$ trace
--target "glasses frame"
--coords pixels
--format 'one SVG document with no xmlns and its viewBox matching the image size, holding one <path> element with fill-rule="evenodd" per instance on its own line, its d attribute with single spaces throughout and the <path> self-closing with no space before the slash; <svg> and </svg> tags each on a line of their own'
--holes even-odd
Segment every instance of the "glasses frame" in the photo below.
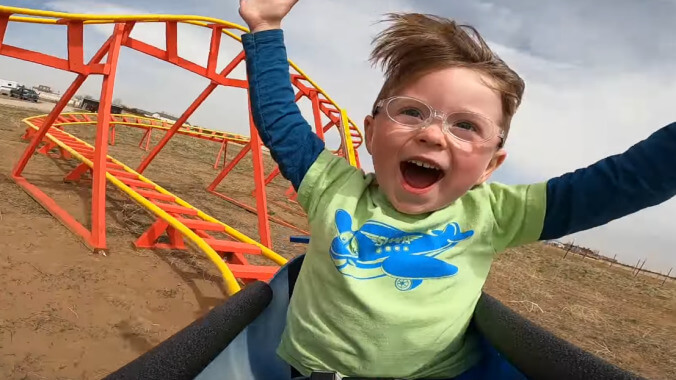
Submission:
<svg viewBox="0 0 676 380">
<path fill-rule="evenodd" d="M 474 112 L 464 111 L 466 112 L 458 112 L 446 113 L 437 110 L 422 100 L 413 97 L 403 96 L 394 96 L 378 101 L 373 111 L 373 116 L 375 117 L 379 111 L 380 108 L 384 108 L 386 116 L 392 121 L 400 125 L 401 125 L 418 129 L 423 129 L 432 124 L 435 119 L 440 119 L 442 123 L 444 133 L 451 136 L 456 139 L 473 145 L 482 144 L 493 139 L 497 135 L 500 139 L 499 147 L 503 146 L 505 139 L 505 131 L 489 119 L 482 115 Z M 493 127 L 493 133 L 488 137 L 483 140 L 474 142 L 463 139 L 450 132 L 450 128 L 447 124 L 447 119 L 452 115 L 459 113 L 476 115 L 484 119 L 488 120 Z M 430 112 L 430 116 L 419 125 L 412 125 L 400 123 L 391 116 L 388 110 L 388 107 L 391 102 L 397 99 L 409 99 L 420 103 L 428 108 Z"/>
</svg>

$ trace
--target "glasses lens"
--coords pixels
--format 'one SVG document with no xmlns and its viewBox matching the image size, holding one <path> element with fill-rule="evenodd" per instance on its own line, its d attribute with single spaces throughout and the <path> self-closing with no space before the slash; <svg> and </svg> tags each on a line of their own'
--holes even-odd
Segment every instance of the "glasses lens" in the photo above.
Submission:
<svg viewBox="0 0 676 380">
<path fill-rule="evenodd" d="M 414 99 L 406 98 L 394 98 L 388 102 L 386 111 L 387 111 L 389 117 L 398 123 L 407 126 L 417 126 L 422 124 L 430 117 L 431 112 L 428 106 L 421 102 Z"/>
<path fill-rule="evenodd" d="M 460 139 L 470 142 L 476 143 L 486 141 L 494 136 L 497 131 L 497 126 L 487 118 L 475 113 L 455 113 L 448 116 L 447 123 L 449 129 L 451 133 Z"/>
</svg>

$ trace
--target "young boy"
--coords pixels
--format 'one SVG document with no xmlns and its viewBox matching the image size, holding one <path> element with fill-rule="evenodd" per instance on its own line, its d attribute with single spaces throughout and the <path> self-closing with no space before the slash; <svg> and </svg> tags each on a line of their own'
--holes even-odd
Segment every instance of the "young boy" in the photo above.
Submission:
<svg viewBox="0 0 676 380">
<path fill-rule="evenodd" d="M 525 85 L 519 76 L 494 54 L 472 28 L 461 28 L 450 20 L 416 14 L 391 16 L 393 24 L 376 38 L 372 59 L 385 67 L 386 81 L 364 123 L 367 150 L 372 156 L 376 174 L 365 174 L 329 152 L 304 119 L 295 103 L 280 23 L 297 0 L 241 0 L 240 13 L 252 32 L 243 36 L 253 116 L 260 135 L 285 176 L 299 192 L 298 200 L 309 216 L 311 241 L 289 305 L 287 324 L 277 353 L 305 377 L 315 370 L 331 370 L 345 376 L 415 378 L 449 378 L 468 373 L 479 361 L 478 338 L 466 330 L 495 254 L 507 248 L 543 239 L 551 239 L 588 229 L 664 201 L 676 195 L 676 123 L 663 128 L 622 154 L 609 157 L 587 168 L 533 185 L 509 186 L 484 181 L 506 160 L 504 146 L 511 120 L 521 100 Z"/>
</svg>

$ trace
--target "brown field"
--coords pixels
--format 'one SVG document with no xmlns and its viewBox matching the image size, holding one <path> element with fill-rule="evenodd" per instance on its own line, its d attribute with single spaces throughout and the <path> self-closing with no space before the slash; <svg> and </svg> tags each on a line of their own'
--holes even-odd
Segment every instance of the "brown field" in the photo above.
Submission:
<svg viewBox="0 0 676 380">
<path fill-rule="evenodd" d="M 223 300 L 225 296 L 218 273 L 209 261 L 195 252 L 134 250 L 130 244 L 154 219 L 112 187 L 108 186 L 108 256 L 93 255 L 82 243 L 11 180 L 9 171 L 27 144 L 20 139 L 24 129 L 19 120 L 43 111 L 0 105 L 0 223 L 0 285 L 3 289 L 0 300 L 0 379 L 97 379 L 116 369 L 168 337 Z M 676 379 L 676 282 L 671 280 L 661 287 L 661 279 L 642 275 L 634 277 L 624 268 L 570 254 L 562 261 L 563 251 L 539 243 L 507 251 L 498 257 L 485 289 L 508 306 L 565 339 L 621 367 L 652 379 Z M 216 173 L 211 167 L 219 145 L 177 136 L 144 174 L 199 208 L 253 237 L 257 237 L 256 216 L 205 192 Z M 87 226 L 90 197 L 89 183 L 65 184 L 61 178 L 76 164 L 36 155 L 26 169 L 25 176 L 55 199 Z M 136 146 L 143 135 L 139 130 L 118 128 L 117 145 L 110 148 L 110 155 L 134 167 L 145 153 Z M 251 203 L 250 161 L 245 160 L 219 189 Z M 288 243 L 288 237 L 296 231 L 272 224 L 274 249 L 288 257 L 301 253 L 304 247 Z M 68 130 L 92 143 L 94 128 L 81 127 Z M 271 204 L 271 211 L 305 226 L 304 220 Z M 269 197 L 283 202 L 283 183 L 278 183 Z M 236 149 L 228 149 L 228 159 L 237 154 Z"/>
</svg>

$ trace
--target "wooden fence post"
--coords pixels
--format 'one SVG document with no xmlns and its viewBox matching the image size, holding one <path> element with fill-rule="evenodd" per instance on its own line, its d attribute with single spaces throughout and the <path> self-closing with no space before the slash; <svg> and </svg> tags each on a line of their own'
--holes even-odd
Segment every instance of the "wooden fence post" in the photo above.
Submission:
<svg viewBox="0 0 676 380">
<path fill-rule="evenodd" d="M 674 267 L 672 267 L 665 276 L 663 281 L 661 285 L 659 286 L 663 286 L 667 279 L 668 279 L 673 268 Z"/>
<path fill-rule="evenodd" d="M 635 277 L 639 274 L 643 267 L 647 259 L 644 259 L 643 262 L 636 272 L 637 273 L 633 276 Z"/>
<path fill-rule="evenodd" d="M 571 242 L 569 242 L 568 247 L 563 257 L 565 259 L 567 255 L 570 251 L 572 247 L 573 243 Z"/>
</svg>

